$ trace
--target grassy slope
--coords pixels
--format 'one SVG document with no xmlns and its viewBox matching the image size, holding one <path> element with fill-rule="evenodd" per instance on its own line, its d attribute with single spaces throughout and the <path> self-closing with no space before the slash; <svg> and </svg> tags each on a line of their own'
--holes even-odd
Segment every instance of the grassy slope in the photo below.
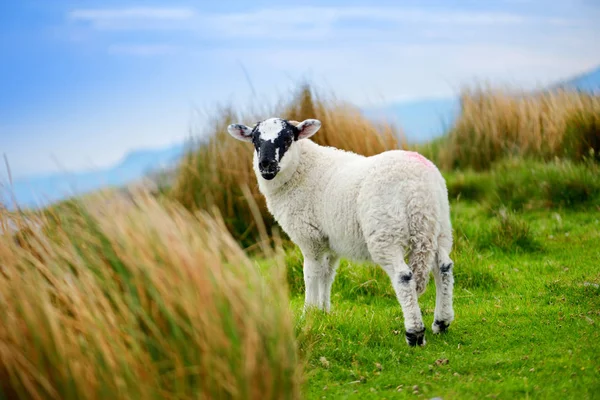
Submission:
<svg viewBox="0 0 600 400">
<path fill-rule="evenodd" d="M 456 319 L 448 334 L 435 337 L 431 332 L 435 288 L 432 281 L 420 301 L 428 331 L 426 347 L 411 349 L 404 343 L 402 311 L 395 299 L 387 276 L 372 266 L 351 267 L 346 263 L 342 264 L 332 292 L 332 314 L 312 313 L 305 321 L 300 318 L 302 305 L 301 256 L 294 250 L 287 260 L 292 264 L 291 281 L 296 293 L 291 302 L 297 318 L 300 345 L 308 357 L 306 394 L 308 398 L 402 398 L 406 397 L 481 398 L 600 398 L 600 339 L 598 329 L 600 322 L 600 271 L 597 266 L 600 255 L 600 213 L 596 209 L 585 211 L 532 211 L 516 217 L 522 226 L 529 228 L 525 241 L 515 241 L 517 247 L 510 247 L 513 232 L 493 233 L 498 218 L 477 203 L 453 203 L 452 213 L 457 237 L 453 255 L 456 265 L 455 307 Z M 448 359 L 448 364 L 437 365 L 436 360 Z"/>
<path fill-rule="evenodd" d="M 457 245 L 452 255 L 456 263 L 455 322 L 446 336 L 431 335 L 435 291 L 432 283 L 420 302 L 428 328 L 426 348 L 411 349 L 404 343 L 402 315 L 387 276 L 377 267 L 342 265 L 333 288 L 333 312 L 329 315 L 316 313 L 300 319 L 303 297 L 302 258 L 297 249 L 288 251 L 287 261 L 298 344 L 307 362 L 305 393 L 307 398 L 401 398 L 405 397 L 482 398 L 600 398 L 600 349 L 597 327 L 600 322 L 600 273 L 598 268 L 600 229 L 600 172 L 597 161 L 600 126 L 598 98 L 571 95 L 516 102 L 500 93 L 488 92 L 483 99 L 473 95 L 463 111 L 463 120 L 451 135 L 418 148 L 440 166 L 463 168 L 448 175 Z M 174 306 L 173 316 L 181 305 L 198 323 L 191 332 L 205 332 L 203 309 L 194 296 L 204 292 L 195 280 L 178 281 L 191 265 L 195 275 L 204 270 L 220 273 L 227 263 L 246 272 L 244 262 L 220 260 L 210 241 L 197 240 L 205 231 L 187 218 L 176 217 L 157 208 L 130 218 L 102 207 L 104 217 L 98 220 L 108 231 L 99 238 L 121 249 L 119 256 L 106 259 L 105 249 L 93 245 L 98 233 L 73 230 L 70 238 L 83 245 L 89 260 L 75 257 L 75 247 L 55 245 L 46 263 L 35 263 L 37 247 L 20 249 L 9 236 L 0 239 L 0 265 L 23 272 L 23 280 L 0 279 L 0 294 L 13 293 L 0 311 L 0 353 L 26 354 L 42 364 L 34 371 L 15 357 L 0 357 L 0 383 L 10 388 L 17 384 L 6 379 L 8 373 L 51 380 L 77 398 L 94 398 L 98 387 L 106 397 L 139 397 L 139 393 L 154 393 L 157 398 L 174 398 L 176 391 L 194 393 L 206 389 L 181 374 L 177 381 L 161 371 L 197 353 L 208 362 L 225 360 L 222 373 L 234 380 L 220 379 L 214 368 L 199 368 L 190 373 L 214 378 L 229 390 L 252 389 L 261 399 L 271 383 L 275 394 L 296 392 L 296 379 L 288 386 L 275 372 L 292 359 L 276 355 L 271 363 L 263 362 L 273 354 L 268 346 L 254 345 L 257 334 L 272 344 L 291 344 L 291 326 L 275 323 L 281 315 L 287 321 L 287 294 L 271 305 L 264 299 L 284 291 L 267 291 L 259 297 L 227 288 L 252 283 L 236 273 L 213 293 L 218 300 L 222 294 L 233 294 L 233 308 L 258 310 L 257 314 L 242 313 L 245 317 L 239 331 L 255 358 L 221 350 L 211 342 L 200 346 L 197 339 L 182 336 L 179 324 L 171 332 L 155 331 L 148 333 L 134 324 L 135 336 L 120 333 L 130 325 L 109 323 L 116 330 L 97 341 L 96 353 L 90 352 L 85 341 L 56 347 L 81 329 L 96 338 L 95 321 L 114 320 L 109 312 L 96 310 L 89 292 L 72 298 L 91 300 L 85 323 L 56 325 L 60 335 L 47 336 L 39 328 L 58 315 L 69 322 L 73 317 L 50 303 L 55 294 L 68 297 L 75 293 L 69 285 L 49 289 L 44 280 L 47 263 L 61 279 L 71 266 L 63 260 L 74 257 L 81 272 L 121 270 L 114 278 L 126 278 L 132 271 L 145 279 L 149 272 L 152 284 L 139 286 L 140 293 Z M 260 238 L 241 186 L 248 185 L 251 199 L 260 200 L 250 166 L 251 149 L 228 137 L 223 127 L 234 117 L 227 112 L 215 118 L 216 140 L 183 163 L 175 190 L 166 194 L 194 212 L 216 204 L 235 237 L 246 246 Z M 325 123 L 317 139 L 367 155 L 404 144 L 388 140 L 396 128 L 373 126 L 344 103 L 315 100 L 305 90 L 274 114 L 298 120 L 317 117 Z M 118 309 L 129 322 L 140 316 L 158 325 L 163 320 L 156 308 L 128 307 Z M 147 362 L 145 342 L 169 354 L 169 363 Z M 103 286 L 108 280 L 98 283 L 98 293 L 128 300 L 137 294 Z M 49 215 L 70 216 L 70 200 L 48 210 Z M 209 339 L 229 338 L 238 343 L 238 330 L 225 329 L 224 333 L 205 335 Z M 78 374 L 75 392 L 70 368 L 80 367 L 82 359 L 92 375 Z M 118 355 L 125 362 L 112 364 L 94 362 L 105 353 Z M 13 324 L 32 309 L 38 311 L 28 324 Z M 554 162 L 554 155 L 580 161 L 588 155 L 590 163 Z M 523 213 L 505 215 L 497 209 L 502 203 Z M 491 161 L 513 157 L 517 159 L 492 168 Z M 121 376 L 129 376 L 128 391 L 119 388 Z M 81 361 L 69 354 L 74 348 L 83 350 Z M 138 252 L 148 255 L 143 263 L 130 257 Z M 228 312 L 215 316 L 227 328 Z M 263 202 L 260 212 L 271 227 Z M 547 162 L 523 161 L 523 155 Z M 26 341 L 37 337 L 37 348 Z M 151 260 L 159 248 L 163 256 Z M 545 144 L 556 144 L 548 154 Z M 257 371 L 254 362 L 267 368 Z M 555 109 L 575 111 L 556 114 Z M 132 369 L 131 359 L 139 361 Z"/>
</svg>

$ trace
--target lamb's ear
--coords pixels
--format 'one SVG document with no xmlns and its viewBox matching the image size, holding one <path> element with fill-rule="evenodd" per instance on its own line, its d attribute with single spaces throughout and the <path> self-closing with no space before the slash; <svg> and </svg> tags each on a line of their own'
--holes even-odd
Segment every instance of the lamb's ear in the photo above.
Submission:
<svg viewBox="0 0 600 400">
<path fill-rule="evenodd" d="M 308 138 L 315 134 L 319 130 L 321 126 L 321 122 L 316 119 L 307 119 L 296 126 L 299 131 L 298 140 Z"/>
<path fill-rule="evenodd" d="M 252 128 L 242 124 L 230 124 L 227 128 L 229 134 L 238 140 L 250 142 L 252 141 Z"/>
</svg>

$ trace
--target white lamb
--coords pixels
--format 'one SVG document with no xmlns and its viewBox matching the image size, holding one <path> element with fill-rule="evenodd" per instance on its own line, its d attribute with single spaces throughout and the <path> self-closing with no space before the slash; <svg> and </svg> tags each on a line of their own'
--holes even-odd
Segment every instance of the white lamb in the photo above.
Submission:
<svg viewBox="0 0 600 400">
<path fill-rule="evenodd" d="M 321 146 L 308 139 L 320 129 L 322 122 L 310 118 L 300 123 L 277 118 L 271 118 L 258 123 L 252 128 L 239 124 L 228 125 L 228 131 L 234 138 L 253 143 L 255 148 L 253 164 L 261 193 L 265 196 L 268 209 L 282 228 L 299 247 L 304 257 L 305 307 L 315 306 L 325 311 L 330 310 L 330 292 L 340 257 L 358 261 L 371 261 L 381 266 L 389 275 L 404 315 L 407 343 L 412 346 L 425 344 L 425 329 L 418 301 L 429 280 L 429 274 L 433 271 L 436 287 L 436 304 L 432 329 L 434 333 L 445 331 L 454 319 L 453 302 L 453 262 L 449 256 L 452 245 L 452 233 L 446 184 L 438 169 L 427 159 L 415 152 L 395 150 L 368 157 L 330 147 Z M 409 264 L 404 261 L 409 252 Z"/>
</svg>

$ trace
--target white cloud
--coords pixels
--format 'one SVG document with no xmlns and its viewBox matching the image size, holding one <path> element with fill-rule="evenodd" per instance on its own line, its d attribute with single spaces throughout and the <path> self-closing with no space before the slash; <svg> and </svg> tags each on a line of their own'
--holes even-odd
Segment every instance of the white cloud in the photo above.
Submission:
<svg viewBox="0 0 600 400">
<path fill-rule="evenodd" d="M 225 21 L 266 25 L 273 24 L 281 24 L 290 25 L 311 23 L 315 24 L 330 23 L 349 19 L 358 20 L 419 23 L 470 24 L 517 24 L 531 22 L 535 20 L 520 15 L 503 12 L 479 12 L 440 10 L 427 10 L 413 8 L 391 7 L 296 7 L 285 9 L 268 9 L 238 14 L 228 14 L 214 15 L 220 21 Z"/>
<path fill-rule="evenodd" d="M 113 45 L 109 45 L 108 52 L 112 54 L 134 55 L 137 56 L 149 56 L 171 54 L 176 53 L 180 48 L 176 46 L 169 45 L 153 44 L 117 44 Z"/>
<path fill-rule="evenodd" d="M 88 9 L 74 10 L 68 13 L 70 18 L 76 20 L 86 20 L 91 21 L 117 19 L 127 19 L 131 18 L 150 19 L 163 19 L 178 20 L 192 18 L 195 14 L 194 10 L 187 8 L 125 8 L 121 9 Z"/>
<path fill-rule="evenodd" d="M 168 28 L 195 31 L 210 35 L 269 37 L 290 37 L 294 35 L 306 37 L 306 31 L 318 34 L 327 33 L 340 23 L 378 23 L 474 26 L 506 26 L 532 24 L 544 24 L 562 26 L 577 24 L 578 21 L 559 17 L 529 16 L 507 12 L 456 11 L 445 9 L 432 10 L 398 7 L 290 7 L 286 8 L 274 8 L 238 13 L 202 13 L 190 8 L 139 8 L 74 10 L 69 13 L 70 20 L 86 22 L 96 29 L 127 30 L 143 29 L 147 30 Z"/>
<path fill-rule="evenodd" d="M 182 22 L 193 19 L 196 14 L 194 10 L 190 8 L 171 8 L 149 7 L 133 7 L 131 8 L 109 9 L 78 9 L 70 11 L 67 16 L 69 20 L 89 23 L 94 29 L 105 30 L 154 29 L 160 29 L 166 25 L 175 27 Z"/>
<path fill-rule="evenodd" d="M 152 43 L 132 44 L 111 44 L 108 49 L 109 53 L 144 56 L 183 53 L 214 57 L 202 59 L 204 63 L 236 65 L 241 60 L 247 65 L 271 73 L 305 74 L 311 71 L 338 82 L 341 87 L 360 82 L 378 82 L 386 93 L 399 96 L 440 95 L 450 90 L 449 84 L 469 82 L 476 77 L 534 83 L 550 81 L 597 64 L 600 60 L 596 55 L 599 48 L 595 36 L 598 32 L 591 22 L 577 14 L 530 14 L 504 11 L 488 12 L 453 9 L 435 9 L 396 7 L 300 7 L 296 6 L 234 13 L 203 13 L 191 8 L 138 8 L 79 10 L 72 11 L 70 17 L 75 20 L 89 22 L 91 26 L 114 29 L 152 29 L 169 28 L 183 30 L 184 36 L 169 39 L 169 45 Z M 199 35 L 220 40 L 225 38 L 237 39 L 221 46 L 217 52 L 185 44 Z M 252 43 L 249 50 L 246 39 Z"/>
<path fill-rule="evenodd" d="M 454 35 L 468 29 L 484 31 L 501 30 L 522 30 L 578 27 L 586 24 L 585 20 L 557 16 L 529 15 L 507 12 L 456 11 L 447 9 L 425 9 L 394 7 L 295 7 L 291 8 L 266 9 L 242 13 L 205 15 L 198 14 L 197 19 L 203 21 L 195 25 L 201 27 L 203 33 L 218 37 L 266 39 L 271 41 L 292 39 L 301 40 L 315 40 L 339 38 L 360 40 L 362 35 L 366 38 L 388 39 L 409 38 L 418 39 L 421 31 L 431 38 L 431 32 L 441 31 Z"/>
<path fill-rule="evenodd" d="M 595 53 L 572 54 L 565 56 L 566 52 L 538 49 L 534 46 L 519 46 L 476 44 L 456 44 L 452 45 L 436 44 L 426 45 L 362 44 L 332 48 L 312 48 L 308 47 L 289 49 L 220 50 L 211 55 L 215 63 L 232 64 L 238 59 L 242 59 L 258 91 L 262 92 L 271 82 L 284 80 L 286 75 L 298 79 L 307 75 L 317 84 L 324 84 L 342 98 L 360 105 L 366 105 L 378 98 L 389 100 L 453 96 L 464 85 L 474 84 L 478 80 L 485 80 L 498 84 L 512 84 L 529 90 L 539 85 L 544 85 L 569 76 L 575 71 L 582 71 L 600 64 L 600 57 Z M 263 71 L 268 65 L 268 72 Z"/>
</svg>

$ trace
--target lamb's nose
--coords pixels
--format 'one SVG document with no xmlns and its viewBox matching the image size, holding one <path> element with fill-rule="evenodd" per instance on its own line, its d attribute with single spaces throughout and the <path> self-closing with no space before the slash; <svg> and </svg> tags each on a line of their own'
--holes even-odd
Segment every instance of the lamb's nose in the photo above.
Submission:
<svg viewBox="0 0 600 400">
<path fill-rule="evenodd" d="M 274 162 L 270 160 L 264 159 L 265 160 L 261 160 L 259 164 L 260 168 L 264 170 L 273 169 L 275 163 Z"/>
</svg>

